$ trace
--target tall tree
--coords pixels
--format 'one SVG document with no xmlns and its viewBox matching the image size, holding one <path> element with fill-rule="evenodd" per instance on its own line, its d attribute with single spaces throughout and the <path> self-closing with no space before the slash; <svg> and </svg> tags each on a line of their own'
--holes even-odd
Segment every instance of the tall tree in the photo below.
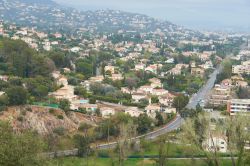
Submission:
<svg viewBox="0 0 250 166">
<path fill-rule="evenodd" d="M 28 94 L 27 90 L 20 86 L 13 86 L 15 87 L 11 87 L 6 90 L 6 93 L 8 97 L 9 101 L 9 105 L 22 105 L 27 103 L 28 95 Z"/>
<path fill-rule="evenodd" d="M 173 106 L 177 109 L 178 112 L 184 108 L 188 103 L 189 102 L 189 98 L 187 96 L 183 95 L 178 95 L 180 96 L 175 97 L 173 102 Z"/>
</svg>

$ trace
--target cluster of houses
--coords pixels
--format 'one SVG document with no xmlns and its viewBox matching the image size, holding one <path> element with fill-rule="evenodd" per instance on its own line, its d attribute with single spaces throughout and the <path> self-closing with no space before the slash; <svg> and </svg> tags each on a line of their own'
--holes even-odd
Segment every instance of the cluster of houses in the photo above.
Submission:
<svg viewBox="0 0 250 166">
<path fill-rule="evenodd" d="M 126 87 L 121 88 L 122 93 L 127 93 L 132 95 L 132 99 L 134 103 L 138 103 L 142 100 L 147 100 L 149 104 L 145 109 L 146 110 L 141 110 L 136 107 L 127 107 L 123 109 L 125 113 L 127 113 L 133 116 L 138 116 L 142 113 L 146 112 L 150 117 L 155 118 L 157 112 L 176 113 L 176 109 L 172 107 L 173 100 L 176 96 L 168 91 L 162 88 L 161 80 L 157 78 L 153 78 L 149 80 L 151 85 L 146 85 L 142 86 L 135 90 L 131 90 Z M 53 73 L 53 77 L 57 80 L 57 84 L 62 87 L 56 91 L 49 94 L 49 95 L 54 97 L 59 100 L 62 99 L 66 99 L 70 101 L 72 110 L 77 110 L 80 108 L 84 109 L 89 112 L 96 111 L 98 109 L 103 117 L 107 117 L 108 115 L 112 115 L 116 113 L 116 109 L 107 107 L 101 107 L 97 104 L 89 104 L 89 99 L 82 99 L 78 96 L 74 94 L 74 86 L 68 84 L 68 81 L 66 77 L 62 75 L 58 71 Z M 103 76 L 96 76 L 98 77 L 93 77 L 88 80 L 84 82 L 85 87 L 90 85 L 91 83 L 100 82 L 100 83 L 104 80 Z M 104 68 L 106 71 L 110 71 L 111 74 L 115 72 L 114 67 L 109 66 Z M 154 96 L 158 97 L 159 102 L 153 104 L 150 99 Z"/>
<path fill-rule="evenodd" d="M 154 118 L 156 114 L 156 112 L 161 112 L 163 111 L 167 113 L 176 113 L 176 109 L 172 107 L 172 105 L 173 101 L 176 96 L 168 91 L 162 88 L 162 84 L 160 79 L 156 78 L 149 79 L 150 85 L 144 85 L 138 88 L 139 89 L 132 90 L 127 87 L 122 87 L 121 90 L 124 93 L 131 94 L 133 102 L 138 103 L 144 100 L 148 101 L 149 105 L 145 108 L 146 113 L 151 117 Z M 153 96 L 158 98 L 159 102 L 157 103 L 152 103 L 152 100 L 151 100 Z"/>
<path fill-rule="evenodd" d="M 250 60 L 246 61 L 242 61 L 241 65 L 233 65 L 232 68 L 232 73 L 235 74 L 246 74 L 250 75 Z"/>
<path fill-rule="evenodd" d="M 136 107 L 131 107 L 119 106 L 123 109 L 118 109 L 134 117 L 138 117 L 140 114 L 147 113 L 150 117 L 155 118 L 157 112 L 176 113 L 176 109 L 172 107 L 173 100 L 175 96 L 166 90 L 162 89 L 162 85 L 160 80 L 156 78 L 150 79 L 151 85 L 141 86 L 139 89 L 132 91 L 125 87 L 120 90 L 124 93 L 128 93 L 132 94 L 132 98 L 135 103 L 139 102 L 143 99 L 149 100 L 149 105 L 143 110 Z M 90 113 L 95 111 L 100 110 L 100 114 L 105 118 L 115 114 L 117 111 L 117 109 L 112 107 L 104 106 L 101 104 L 90 104 L 88 99 L 83 99 L 78 96 L 74 94 L 74 86 L 68 84 L 68 81 L 66 77 L 62 75 L 57 71 L 53 73 L 53 76 L 57 82 L 57 84 L 62 87 L 56 91 L 49 94 L 49 96 L 53 96 L 55 98 L 59 100 L 63 99 L 67 99 L 71 103 L 70 108 L 73 110 L 83 109 Z M 151 99 L 152 95 L 159 97 L 159 104 L 152 104 Z M 95 79 L 93 77 L 88 80 L 89 84 L 96 82 L 101 82 L 104 80 L 102 79 L 97 80 L 96 76 Z M 111 70 L 113 73 L 113 68 L 108 67 L 107 69 Z M 102 75 L 98 77 L 103 77 Z"/>
</svg>

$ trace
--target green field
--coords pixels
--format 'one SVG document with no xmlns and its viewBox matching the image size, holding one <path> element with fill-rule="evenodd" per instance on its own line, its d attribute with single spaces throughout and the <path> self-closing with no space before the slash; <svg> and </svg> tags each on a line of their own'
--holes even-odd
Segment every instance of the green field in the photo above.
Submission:
<svg viewBox="0 0 250 166">
<path fill-rule="evenodd" d="M 65 158 L 53 160 L 47 165 L 50 166 L 112 166 L 112 164 L 111 159 L 105 158 L 97 158 L 99 159 L 93 158 L 89 159 L 88 165 L 86 159 L 71 157 L 73 158 Z M 183 160 L 179 159 L 180 160 L 168 160 L 167 162 L 167 166 L 206 166 L 206 164 L 201 160 L 195 160 L 187 159 Z M 149 159 L 145 159 L 143 164 L 141 159 L 129 159 L 125 161 L 125 166 L 156 166 L 156 164 L 154 160 Z M 221 166 L 227 166 L 231 165 L 231 162 L 228 160 L 222 160 L 221 162 Z M 114 166 L 118 165 L 117 162 Z"/>
<path fill-rule="evenodd" d="M 206 166 L 206 165 L 203 159 L 197 160 L 193 160 L 190 158 L 201 156 L 201 152 L 198 152 L 194 147 L 185 145 L 183 144 L 166 143 L 165 145 L 168 150 L 168 155 L 166 155 L 170 158 L 178 158 L 176 159 L 169 159 L 167 162 L 167 166 Z M 66 158 L 62 158 L 51 160 L 48 165 L 51 166 L 116 166 L 120 165 L 117 162 L 112 165 L 112 159 L 108 157 L 110 153 L 114 155 L 114 153 L 107 150 L 102 150 L 104 151 L 98 151 L 98 155 L 103 157 L 96 158 L 90 157 L 87 165 L 87 160 L 84 158 L 70 157 Z M 156 158 L 158 153 L 158 149 L 160 145 L 155 141 L 153 142 L 148 142 L 146 147 L 144 150 L 144 155 L 143 153 L 134 151 L 129 153 L 130 158 L 126 160 L 125 165 L 126 166 L 157 166 L 155 159 L 150 159 L 152 158 Z M 227 166 L 232 165 L 229 160 L 221 160 L 221 166 Z M 184 158 L 186 157 L 191 159 L 177 159 L 180 158 Z M 148 159 L 140 159 L 143 158 L 142 155 L 143 156 Z M 117 157 L 115 160 L 117 161 Z M 106 156 L 107 158 L 104 157 Z"/>
</svg>

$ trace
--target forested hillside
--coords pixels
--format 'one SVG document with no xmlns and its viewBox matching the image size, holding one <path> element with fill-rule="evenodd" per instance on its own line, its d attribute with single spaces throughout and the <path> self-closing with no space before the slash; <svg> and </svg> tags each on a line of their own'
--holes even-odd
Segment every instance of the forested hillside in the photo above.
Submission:
<svg viewBox="0 0 250 166">
<path fill-rule="evenodd" d="M 25 78 L 34 77 L 39 75 L 42 76 L 48 76 L 54 69 L 54 64 L 52 60 L 30 48 L 29 48 L 27 44 L 21 41 L 15 41 L 7 39 L 3 39 L 1 40 L 0 41 L 0 74 L 5 74 L 22 77 Z"/>
<path fill-rule="evenodd" d="M 52 91 L 57 88 L 51 75 L 52 72 L 55 68 L 54 62 L 49 58 L 45 55 L 38 52 L 28 47 L 28 45 L 22 41 L 17 40 L 17 41 L 6 39 L 0 39 L 0 75 L 3 77 L 7 77 L 7 80 L 0 79 L 0 90 L 6 93 L 0 97 L 0 106 L 1 108 L 8 105 L 20 105 L 33 102 L 39 100 L 41 100 L 48 95 L 48 93 Z"/>
</svg>

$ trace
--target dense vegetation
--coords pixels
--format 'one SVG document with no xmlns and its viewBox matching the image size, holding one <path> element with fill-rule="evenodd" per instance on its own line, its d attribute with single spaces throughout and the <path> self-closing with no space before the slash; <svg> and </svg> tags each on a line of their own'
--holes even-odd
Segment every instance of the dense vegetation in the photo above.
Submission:
<svg viewBox="0 0 250 166">
<path fill-rule="evenodd" d="M 0 91 L 6 92 L 0 99 L 0 104 L 1 108 L 7 105 L 21 105 L 32 102 L 41 100 L 47 96 L 49 92 L 53 91 L 57 88 L 51 76 L 51 72 L 55 69 L 54 61 L 52 60 L 46 55 L 29 48 L 27 44 L 22 41 L 18 40 L 0 39 L 0 75 L 6 75 L 9 77 L 7 82 L 0 80 Z"/>
<path fill-rule="evenodd" d="M 5 74 L 26 78 L 33 77 L 39 75 L 43 76 L 47 76 L 53 71 L 54 67 L 54 63 L 50 59 L 43 55 L 37 52 L 30 48 L 29 48 L 27 44 L 19 40 L 15 41 L 7 39 L 4 39 L 0 40 L 0 72 L 1 74 Z"/>
</svg>

